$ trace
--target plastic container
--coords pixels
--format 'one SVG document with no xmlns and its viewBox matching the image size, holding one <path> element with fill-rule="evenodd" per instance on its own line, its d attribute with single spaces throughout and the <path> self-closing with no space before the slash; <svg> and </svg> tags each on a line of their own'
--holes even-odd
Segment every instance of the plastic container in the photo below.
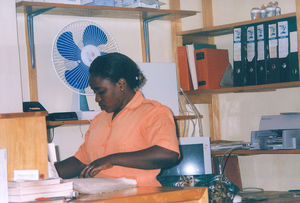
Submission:
<svg viewBox="0 0 300 203">
<path fill-rule="evenodd" d="M 253 20 L 261 18 L 260 17 L 260 9 L 258 8 L 252 8 L 251 11 L 251 19 Z"/>
</svg>

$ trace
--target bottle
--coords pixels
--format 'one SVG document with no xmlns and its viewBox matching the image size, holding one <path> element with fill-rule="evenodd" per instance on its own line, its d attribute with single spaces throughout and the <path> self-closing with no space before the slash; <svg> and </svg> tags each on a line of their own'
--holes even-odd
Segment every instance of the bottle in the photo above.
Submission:
<svg viewBox="0 0 300 203">
<path fill-rule="evenodd" d="M 265 18 L 266 16 L 266 6 L 264 5 L 262 5 L 260 11 L 260 18 Z"/>
<path fill-rule="evenodd" d="M 278 5 L 278 3 L 276 0 L 274 4 L 275 8 L 275 13 L 276 17 L 277 15 L 281 15 L 281 9 Z"/>
<path fill-rule="evenodd" d="M 269 17 L 275 16 L 276 13 L 275 12 L 276 8 L 273 3 L 274 2 L 269 2 L 266 8 L 266 16 Z"/>
<path fill-rule="evenodd" d="M 251 11 L 251 19 L 254 20 L 260 18 L 260 9 L 258 8 L 252 8 Z"/>
</svg>

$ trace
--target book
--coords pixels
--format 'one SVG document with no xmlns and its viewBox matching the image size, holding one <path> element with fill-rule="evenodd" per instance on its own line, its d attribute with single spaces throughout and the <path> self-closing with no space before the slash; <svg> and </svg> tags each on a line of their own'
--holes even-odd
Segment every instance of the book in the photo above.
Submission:
<svg viewBox="0 0 300 203">
<path fill-rule="evenodd" d="M 11 202 L 16 202 L 33 201 L 40 198 L 47 198 L 62 197 L 60 198 L 67 197 L 71 197 L 73 193 L 73 182 L 71 181 L 62 181 L 61 179 L 57 178 L 55 179 L 47 179 L 28 181 L 9 181 L 8 184 L 8 200 Z"/>
<path fill-rule="evenodd" d="M 179 78 L 181 87 L 183 90 L 184 91 L 188 91 L 193 90 L 193 86 L 189 69 L 189 67 L 187 55 L 187 51 L 186 46 L 179 46 L 181 47 L 177 47 L 178 64 Z"/>
<path fill-rule="evenodd" d="M 209 49 L 204 48 L 206 49 L 195 50 L 196 69 L 198 81 L 199 89 L 216 89 L 220 88 L 220 82 L 225 71 L 229 64 L 228 51 L 229 50 L 223 49 Z"/>
<path fill-rule="evenodd" d="M 195 50 L 197 50 L 205 48 L 216 49 L 216 45 L 215 44 L 211 44 L 201 43 L 196 42 L 192 43 L 193 45 Z"/>
<path fill-rule="evenodd" d="M 40 186 L 49 185 L 60 184 L 61 180 L 60 178 L 50 178 L 48 179 L 43 179 L 35 181 L 31 180 L 27 180 L 13 181 L 9 181 L 8 183 L 8 187 L 10 188 L 14 188 L 31 187 Z"/>
<path fill-rule="evenodd" d="M 8 202 L 8 191 L 7 187 L 8 183 L 7 178 L 7 153 L 6 149 L 0 148 L 0 201 L 1 203 L 5 203 Z"/>
<path fill-rule="evenodd" d="M 192 44 L 188 44 L 187 46 L 186 44 L 187 54 L 188 61 L 189 67 L 189 69 L 192 81 L 194 91 L 195 90 L 199 89 L 198 88 L 198 82 L 196 68 L 194 52 L 195 48 L 194 50 L 194 45 Z"/>
</svg>

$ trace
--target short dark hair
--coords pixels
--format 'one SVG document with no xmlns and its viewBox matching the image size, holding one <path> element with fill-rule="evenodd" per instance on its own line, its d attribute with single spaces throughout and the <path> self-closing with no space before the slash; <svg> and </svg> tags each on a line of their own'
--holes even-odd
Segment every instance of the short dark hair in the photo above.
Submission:
<svg viewBox="0 0 300 203">
<path fill-rule="evenodd" d="M 146 79 L 141 71 L 138 67 L 136 63 L 126 55 L 120 53 L 114 52 L 115 53 L 110 53 L 100 56 L 96 57 L 91 64 L 89 70 L 90 75 L 103 77 L 101 78 L 106 79 L 107 79 L 114 83 L 117 83 L 121 78 L 125 79 L 129 87 L 133 89 L 137 89 L 141 87 L 145 82 Z"/>
</svg>

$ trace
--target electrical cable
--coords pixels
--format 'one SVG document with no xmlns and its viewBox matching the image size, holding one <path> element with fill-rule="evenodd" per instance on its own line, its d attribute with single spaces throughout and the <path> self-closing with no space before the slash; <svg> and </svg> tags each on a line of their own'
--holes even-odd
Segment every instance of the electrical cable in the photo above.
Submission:
<svg viewBox="0 0 300 203">
<path fill-rule="evenodd" d="M 52 142 L 54 139 L 54 127 L 50 129 L 49 142 L 49 143 L 53 143 Z M 52 132 L 51 133 L 51 131 L 52 131 Z"/>
<path fill-rule="evenodd" d="M 193 112 L 193 114 L 194 112 L 197 118 L 199 130 L 199 136 L 202 137 L 203 135 L 203 131 L 201 119 L 201 116 L 198 110 L 187 95 L 184 92 L 182 88 L 180 88 L 180 90 L 182 93 L 182 94 L 186 100 L 188 104 L 191 108 Z"/>
<path fill-rule="evenodd" d="M 221 163 L 222 169 L 222 174 L 224 174 L 227 163 L 232 153 L 237 150 L 244 149 L 243 147 L 237 146 L 239 147 L 235 147 L 230 149 L 224 152 L 226 153 L 223 154 L 222 165 Z M 227 155 L 225 162 L 224 161 L 224 157 Z"/>
</svg>

